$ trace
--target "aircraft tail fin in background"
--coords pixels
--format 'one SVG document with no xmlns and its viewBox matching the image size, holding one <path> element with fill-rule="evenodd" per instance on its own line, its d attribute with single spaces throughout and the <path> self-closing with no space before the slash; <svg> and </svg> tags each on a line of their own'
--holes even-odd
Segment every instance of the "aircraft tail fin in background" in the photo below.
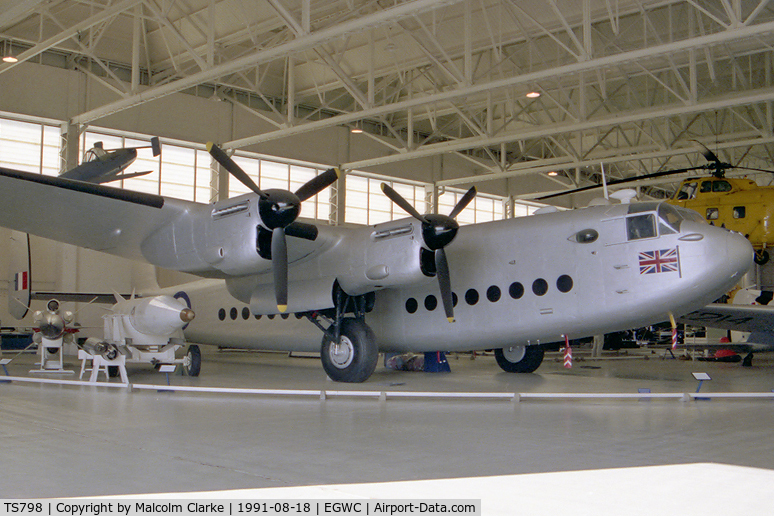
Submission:
<svg viewBox="0 0 774 516">
<path fill-rule="evenodd" d="M 161 151 L 161 145 L 158 137 L 154 137 L 149 141 L 151 141 L 151 145 L 152 153 L 153 157 L 157 157 L 160 155 Z"/>
<path fill-rule="evenodd" d="M 29 234 L 12 230 L 9 245 L 9 266 L 8 277 L 9 281 L 8 296 L 8 309 L 10 314 L 18 320 L 24 319 L 29 309 L 31 296 L 31 274 L 30 253 Z"/>
</svg>

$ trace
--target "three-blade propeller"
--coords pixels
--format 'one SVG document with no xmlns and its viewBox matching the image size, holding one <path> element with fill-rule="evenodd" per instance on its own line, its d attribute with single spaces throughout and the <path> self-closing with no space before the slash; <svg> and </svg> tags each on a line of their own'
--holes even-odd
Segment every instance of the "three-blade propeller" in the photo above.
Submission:
<svg viewBox="0 0 774 516">
<path fill-rule="evenodd" d="M 275 291 L 278 310 L 284 313 L 287 309 L 288 274 L 287 235 L 312 240 L 317 237 L 317 228 L 311 225 L 295 222 L 301 210 L 301 203 L 328 187 L 337 180 L 340 175 L 339 169 L 333 168 L 326 171 L 307 182 L 294 193 L 287 190 L 275 189 L 261 190 L 249 176 L 218 146 L 209 141 L 207 149 L 211 156 L 234 177 L 259 196 L 258 208 L 262 226 L 271 232 L 271 257 Z"/>
<path fill-rule="evenodd" d="M 455 219 L 459 214 L 474 198 L 477 192 L 475 187 L 471 187 L 462 197 L 449 215 L 430 214 L 422 215 L 405 199 L 387 184 L 382 182 L 381 187 L 386 196 L 405 211 L 422 223 L 422 235 L 425 246 L 434 253 L 434 257 L 436 268 L 436 275 L 438 279 L 443 307 L 449 322 L 454 322 L 453 304 L 453 297 L 448 262 L 444 248 L 453 240 L 457 233 L 459 226 Z"/>
</svg>

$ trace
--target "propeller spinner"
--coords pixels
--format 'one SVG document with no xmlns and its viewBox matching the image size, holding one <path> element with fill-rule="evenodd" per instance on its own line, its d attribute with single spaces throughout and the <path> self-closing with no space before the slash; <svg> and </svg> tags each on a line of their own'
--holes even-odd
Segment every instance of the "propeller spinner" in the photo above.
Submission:
<svg viewBox="0 0 774 516">
<path fill-rule="evenodd" d="M 287 310 L 288 270 L 287 244 L 286 235 L 312 240 L 317 237 L 317 228 L 311 225 L 295 222 L 301 210 L 301 203 L 328 187 L 338 179 L 341 173 L 338 168 L 332 168 L 315 177 L 303 185 L 294 193 L 287 190 L 275 189 L 261 190 L 255 182 L 221 149 L 211 141 L 207 145 L 207 150 L 213 158 L 234 177 L 259 196 L 258 208 L 262 226 L 271 232 L 271 250 L 275 292 L 278 310 L 283 313 Z"/>
<path fill-rule="evenodd" d="M 477 192 L 475 187 L 471 187 L 460 200 L 449 215 L 431 214 L 422 215 L 406 200 L 386 183 L 382 183 L 381 187 L 386 196 L 410 215 L 422 223 L 422 235 L 425 246 L 434 253 L 436 272 L 441 293 L 442 302 L 448 321 L 454 323 L 453 299 L 449 269 L 446 254 L 444 249 L 456 236 L 459 226 L 455 219 L 459 214 L 473 199 Z"/>
</svg>

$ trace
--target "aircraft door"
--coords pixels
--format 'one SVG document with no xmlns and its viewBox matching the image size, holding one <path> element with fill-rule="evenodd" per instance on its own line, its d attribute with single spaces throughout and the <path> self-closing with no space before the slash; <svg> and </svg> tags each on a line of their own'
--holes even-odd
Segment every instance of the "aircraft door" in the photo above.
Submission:
<svg viewBox="0 0 774 516">
<path fill-rule="evenodd" d="M 627 303 L 632 294 L 630 288 L 634 271 L 630 254 L 629 246 L 625 245 L 629 240 L 630 235 L 648 234 L 647 221 L 636 218 L 643 215 L 633 217 L 612 219 L 603 221 L 602 230 L 605 245 L 603 262 L 603 269 L 600 277 L 604 278 L 604 302 L 614 304 Z"/>
</svg>

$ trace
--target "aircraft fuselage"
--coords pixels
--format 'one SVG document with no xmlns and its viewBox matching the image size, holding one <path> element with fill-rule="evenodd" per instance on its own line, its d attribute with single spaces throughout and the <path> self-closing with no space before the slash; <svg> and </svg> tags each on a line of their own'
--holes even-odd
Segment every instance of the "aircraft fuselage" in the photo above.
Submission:
<svg viewBox="0 0 774 516">
<path fill-rule="evenodd" d="M 384 237 L 393 245 L 417 254 L 417 260 L 407 268 L 418 267 L 420 249 L 414 224 L 408 219 L 360 229 L 320 227 L 321 236 L 332 232 L 327 251 L 302 256 L 291 263 L 291 276 L 299 281 L 295 291 L 291 283 L 290 297 L 302 295 L 301 285 L 313 285 L 315 278 L 321 282 L 319 297 L 328 303 L 318 309 L 331 308 L 330 281 L 350 276 L 349 284 L 357 284 L 358 271 L 382 270 L 385 278 L 359 282 L 375 292 L 374 306 L 365 319 L 374 331 L 380 351 L 464 351 L 547 343 L 647 325 L 698 309 L 731 289 L 751 265 L 752 250 L 742 235 L 705 224 L 696 214 L 654 203 L 594 207 L 570 212 L 558 212 L 463 227 L 447 250 L 456 302 L 454 323 L 448 323 L 441 308 L 439 287 L 432 277 L 379 289 L 379 282 L 388 283 L 391 267 L 379 268 L 379 259 L 389 257 L 365 251 L 359 260 L 353 258 L 366 236 L 393 230 L 394 236 Z M 264 349 L 320 351 L 320 332 L 298 314 L 280 316 L 259 299 L 263 290 L 271 297 L 271 276 L 267 273 L 242 279 L 249 289 L 231 285 L 227 294 L 222 280 L 204 280 L 179 287 L 189 298 L 198 316 L 186 331 L 186 337 L 194 342 Z"/>
</svg>

